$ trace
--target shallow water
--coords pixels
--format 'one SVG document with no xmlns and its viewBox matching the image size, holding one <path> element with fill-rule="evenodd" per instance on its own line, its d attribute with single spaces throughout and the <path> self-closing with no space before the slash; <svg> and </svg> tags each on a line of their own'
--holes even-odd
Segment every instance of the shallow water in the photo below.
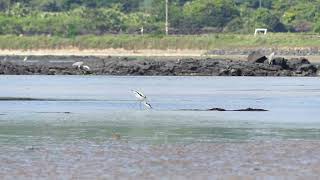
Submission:
<svg viewBox="0 0 320 180">
<path fill-rule="evenodd" d="M 217 142 L 231 142 L 273 139 L 320 139 L 320 121 L 318 112 L 320 103 L 320 87 L 319 78 L 223 77 L 143 77 L 91 76 L 0 76 L 0 83 L 4 85 L 0 90 L 1 97 L 12 98 L 32 98 L 41 100 L 22 101 L 18 100 L 12 101 L 4 100 L 0 101 L 0 144 L 6 143 L 21 144 L 35 144 L 42 139 L 52 139 L 58 142 L 65 140 L 89 140 L 100 141 L 112 139 L 112 134 L 117 134 L 124 140 L 145 143 L 154 143 Z M 216 107 L 228 109 L 237 109 L 250 107 L 268 109 L 268 112 L 223 112 L 189 111 L 180 109 L 206 109 Z M 142 91 L 146 95 L 154 108 L 150 110 L 141 110 L 130 89 Z"/>
<path fill-rule="evenodd" d="M 0 179 L 145 179 L 213 179 L 261 177 L 265 179 L 274 179 L 278 177 L 311 177 L 307 179 L 317 179 L 320 174 L 320 157 L 318 149 L 320 148 L 320 121 L 319 117 L 320 93 L 319 78 L 211 77 L 124 77 L 102 76 L 0 76 L 0 95 Z M 182 109 L 206 109 L 216 107 L 228 109 L 257 108 L 269 109 L 267 112 L 220 112 L 181 110 Z M 140 90 L 147 95 L 154 109 L 150 110 L 141 109 L 130 89 Z"/>
</svg>

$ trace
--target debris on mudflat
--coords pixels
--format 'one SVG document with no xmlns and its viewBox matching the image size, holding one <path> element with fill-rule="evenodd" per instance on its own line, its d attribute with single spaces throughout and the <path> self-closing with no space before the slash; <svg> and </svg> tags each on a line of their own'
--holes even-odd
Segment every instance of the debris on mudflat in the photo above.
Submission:
<svg viewBox="0 0 320 180">
<path fill-rule="evenodd" d="M 115 140 L 120 140 L 121 138 L 120 134 L 116 133 L 112 133 L 112 139 Z"/>
</svg>

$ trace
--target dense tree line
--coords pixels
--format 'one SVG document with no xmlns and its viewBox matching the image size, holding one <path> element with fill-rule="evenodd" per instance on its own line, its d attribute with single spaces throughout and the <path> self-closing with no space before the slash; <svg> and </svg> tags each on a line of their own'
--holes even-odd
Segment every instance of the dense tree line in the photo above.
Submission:
<svg viewBox="0 0 320 180">
<path fill-rule="evenodd" d="M 165 17 L 165 0 L 53 0 L 0 0 L 0 34 L 25 34 L 29 35 L 38 34 L 69 36 L 88 34 L 127 33 L 139 33 L 142 26 L 145 33 L 163 33 Z M 227 32 L 248 33 L 252 32 L 255 28 L 267 28 L 271 31 L 276 32 L 320 32 L 320 0 L 169 0 L 169 20 L 171 33 L 190 34 L 212 32 Z"/>
</svg>

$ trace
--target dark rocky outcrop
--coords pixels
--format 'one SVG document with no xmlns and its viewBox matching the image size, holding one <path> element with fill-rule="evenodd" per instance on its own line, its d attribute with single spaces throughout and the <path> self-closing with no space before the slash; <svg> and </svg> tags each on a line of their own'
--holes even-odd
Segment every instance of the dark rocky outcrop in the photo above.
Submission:
<svg viewBox="0 0 320 180">
<path fill-rule="evenodd" d="M 304 65 L 305 64 L 310 64 L 310 63 L 307 59 L 302 57 L 303 58 L 292 58 L 288 61 L 287 62 L 288 67 L 291 69 L 296 69 L 300 66 Z"/>
<path fill-rule="evenodd" d="M 289 65 L 288 67 L 288 60 L 284 58 L 280 57 L 275 57 L 277 58 L 272 59 L 270 64 L 272 65 L 276 65 L 279 66 L 284 69 L 288 69 Z"/>
<path fill-rule="evenodd" d="M 307 59 L 301 58 L 288 60 L 280 57 L 272 59 L 271 63 L 252 62 L 213 58 L 201 59 L 186 58 L 184 59 L 159 59 L 153 58 L 141 59 L 137 58 L 101 57 L 72 57 L 41 56 L 35 57 L 29 56 L 26 62 L 22 61 L 23 57 L 13 56 L 0 61 L 0 74 L 27 75 L 33 74 L 54 75 L 81 75 L 85 74 L 104 75 L 147 75 L 151 76 L 156 75 L 185 76 L 184 75 L 190 76 L 194 75 L 201 76 L 315 76 L 319 74 L 318 67 L 312 64 Z M 83 61 L 86 65 L 90 66 L 90 71 L 87 71 L 73 67 L 72 64 L 77 61 Z M 2 56 L 0 59 L 4 59 Z"/>
<path fill-rule="evenodd" d="M 250 108 L 241 109 L 229 110 L 224 109 L 220 108 L 210 108 L 212 109 L 208 109 L 208 111 L 245 111 L 258 112 L 269 111 L 265 109 Z"/>
<path fill-rule="evenodd" d="M 226 109 L 220 108 L 212 108 L 210 109 L 206 110 L 208 111 L 228 111 Z"/>
<path fill-rule="evenodd" d="M 236 109 L 230 110 L 222 108 L 211 108 L 209 109 L 204 109 L 206 110 L 200 109 L 183 109 L 181 110 L 188 111 L 186 110 L 191 111 L 217 111 L 221 112 L 228 111 L 233 111 L 248 112 L 263 112 L 268 111 L 270 110 L 255 108 L 250 108 L 240 109 Z"/>
<path fill-rule="evenodd" d="M 267 59 L 267 57 L 259 51 L 254 51 L 250 53 L 247 59 L 249 62 L 258 63 L 264 63 Z"/>
<path fill-rule="evenodd" d="M 276 76 L 316 76 L 319 69 L 320 68 L 312 64 L 305 58 L 293 58 L 289 60 L 282 57 L 275 57 L 270 61 L 270 65 L 268 61 L 263 61 L 264 63 L 274 67 L 274 70 L 278 72 L 274 73 L 270 73 L 275 75 Z M 251 56 L 250 58 L 251 54 L 260 54 L 260 55 L 255 57 L 260 57 L 262 53 L 258 52 L 255 52 L 251 53 L 248 57 L 248 62 L 252 62 L 258 65 L 259 64 L 263 62 L 258 60 L 253 61 Z M 272 71 L 269 66 L 269 72 L 271 72 Z"/>
<path fill-rule="evenodd" d="M 243 109 L 231 110 L 229 111 L 249 111 L 260 112 L 269 111 L 265 109 L 253 108 L 245 108 L 247 109 Z"/>
</svg>

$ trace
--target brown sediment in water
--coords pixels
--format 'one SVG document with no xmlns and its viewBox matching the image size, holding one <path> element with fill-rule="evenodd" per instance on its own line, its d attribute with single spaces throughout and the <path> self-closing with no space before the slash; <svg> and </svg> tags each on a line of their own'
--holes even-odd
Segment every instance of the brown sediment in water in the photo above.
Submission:
<svg viewBox="0 0 320 180">
<path fill-rule="evenodd" d="M 41 143 L 33 148 L 22 148 L 18 145 L 10 145 L 1 148 L 0 159 L 0 176 L 5 179 L 8 178 L 30 178 L 85 179 L 89 178 L 116 179 L 198 179 L 231 178 L 235 179 L 242 178 L 246 179 L 251 178 L 272 178 L 283 177 L 287 178 L 316 179 L 320 176 L 320 141 L 288 140 L 271 140 L 269 141 L 260 141 L 236 143 L 225 143 L 221 142 L 213 143 L 171 144 L 152 145 L 131 143 L 127 143 L 119 141 L 104 142 L 100 143 L 85 141 L 71 142 L 56 144 L 47 142 L 47 144 Z"/>
</svg>

